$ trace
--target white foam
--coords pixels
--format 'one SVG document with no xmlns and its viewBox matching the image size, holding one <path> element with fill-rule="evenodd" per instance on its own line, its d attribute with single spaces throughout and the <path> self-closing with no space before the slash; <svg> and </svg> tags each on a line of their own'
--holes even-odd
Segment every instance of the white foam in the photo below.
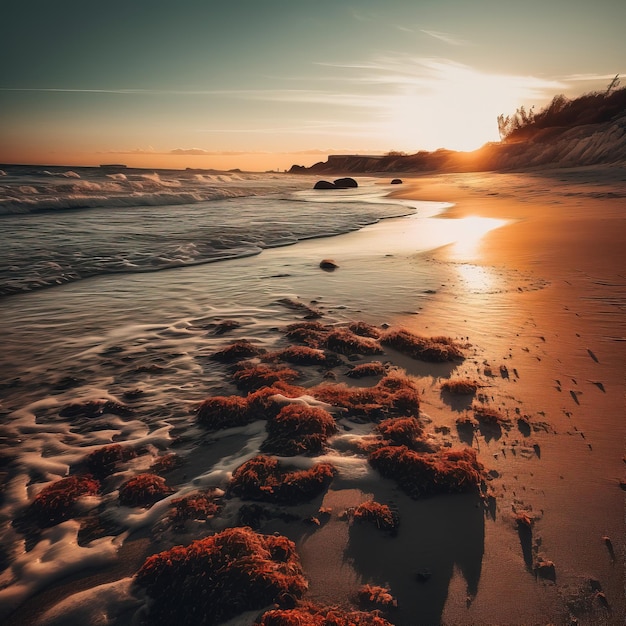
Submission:
<svg viewBox="0 0 626 626">
<path fill-rule="evenodd" d="M 120 538 L 103 537 L 92 542 L 87 546 L 78 546 L 77 535 L 80 525 L 78 521 L 70 520 L 42 532 L 42 540 L 29 552 L 23 551 L 2 575 L 0 583 L 9 584 L 0 591 L 0 618 L 9 614 L 29 596 L 48 585 L 53 581 L 86 568 L 102 566 L 115 560 L 120 543 Z"/>
<path fill-rule="evenodd" d="M 113 625 L 122 614 L 142 606 L 142 601 L 131 592 L 133 579 L 129 577 L 120 580 L 98 586 L 72 595 L 55 605 L 44 614 L 37 622 L 37 626 L 74 626 L 78 625 L 101 626 Z"/>
</svg>

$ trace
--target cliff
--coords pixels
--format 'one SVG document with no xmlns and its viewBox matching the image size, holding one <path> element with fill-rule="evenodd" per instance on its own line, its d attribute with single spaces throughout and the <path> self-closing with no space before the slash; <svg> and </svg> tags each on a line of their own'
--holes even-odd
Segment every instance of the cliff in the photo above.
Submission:
<svg viewBox="0 0 626 626">
<path fill-rule="evenodd" d="M 422 172 L 509 171 L 540 167 L 572 167 L 626 162 L 626 113 L 608 122 L 576 126 L 571 128 L 552 127 L 538 130 L 530 139 L 486 144 L 474 152 L 458 152 L 442 149 L 432 152 L 421 152 L 411 155 L 390 154 L 382 156 L 360 155 L 331 155 L 327 161 L 318 163 L 308 168 L 297 166 L 291 168 L 291 173 L 339 173 Z"/>
</svg>

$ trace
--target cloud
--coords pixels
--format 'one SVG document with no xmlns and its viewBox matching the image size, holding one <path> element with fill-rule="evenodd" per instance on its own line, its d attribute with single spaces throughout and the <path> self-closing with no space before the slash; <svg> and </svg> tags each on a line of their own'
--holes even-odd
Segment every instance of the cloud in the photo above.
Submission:
<svg viewBox="0 0 626 626">
<path fill-rule="evenodd" d="M 566 76 L 562 79 L 566 82 L 583 82 L 606 81 L 612 81 L 616 76 L 615 72 L 612 74 L 575 74 Z M 617 74 L 618 78 L 622 74 Z"/>
<path fill-rule="evenodd" d="M 421 32 L 431 37 L 450 45 L 457 46 L 462 46 L 469 45 L 470 42 L 459 38 L 449 33 L 438 31 L 421 29 L 420 33 Z"/>
</svg>

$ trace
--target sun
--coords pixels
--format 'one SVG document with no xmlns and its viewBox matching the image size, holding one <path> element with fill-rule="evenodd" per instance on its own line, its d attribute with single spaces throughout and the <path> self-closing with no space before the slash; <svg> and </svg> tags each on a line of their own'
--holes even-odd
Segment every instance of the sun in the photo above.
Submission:
<svg viewBox="0 0 626 626">
<path fill-rule="evenodd" d="M 453 98 L 451 94 L 434 97 L 407 94 L 397 97 L 389 112 L 390 136 L 399 149 L 409 152 L 424 150 L 432 151 L 442 148 L 460 151 L 473 151 L 488 142 L 499 140 L 497 125 L 497 114 L 488 99 L 477 94 L 469 94 L 460 101 L 457 96 Z"/>
<path fill-rule="evenodd" d="M 464 66 L 442 64 L 438 69 L 437 77 L 425 84 L 423 80 L 412 84 L 406 82 L 398 92 L 388 97 L 386 115 L 388 135 L 396 149 L 412 153 L 422 150 L 432 151 L 443 148 L 460 151 L 473 151 L 488 142 L 500 141 L 497 122 L 498 115 L 512 112 L 519 106 L 520 88 L 512 78 L 485 74 Z"/>
</svg>

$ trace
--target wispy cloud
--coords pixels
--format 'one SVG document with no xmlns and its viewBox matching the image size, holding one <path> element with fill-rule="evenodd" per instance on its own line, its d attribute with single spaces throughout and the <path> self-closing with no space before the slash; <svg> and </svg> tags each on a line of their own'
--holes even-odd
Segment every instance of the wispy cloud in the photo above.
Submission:
<svg viewBox="0 0 626 626">
<path fill-rule="evenodd" d="M 604 80 L 605 81 L 610 81 L 614 79 L 617 73 L 611 74 L 575 74 L 566 76 L 562 79 L 566 82 L 591 82 Z"/>
<path fill-rule="evenodd" d="M 457 46 L 462 46 L 469 45 L 470 42 L 459 38 L 452 34 L 444 32 L 432 30 L 422 29 L 419 31 L 431 37 L 450 45 Z"/>
</svg>

